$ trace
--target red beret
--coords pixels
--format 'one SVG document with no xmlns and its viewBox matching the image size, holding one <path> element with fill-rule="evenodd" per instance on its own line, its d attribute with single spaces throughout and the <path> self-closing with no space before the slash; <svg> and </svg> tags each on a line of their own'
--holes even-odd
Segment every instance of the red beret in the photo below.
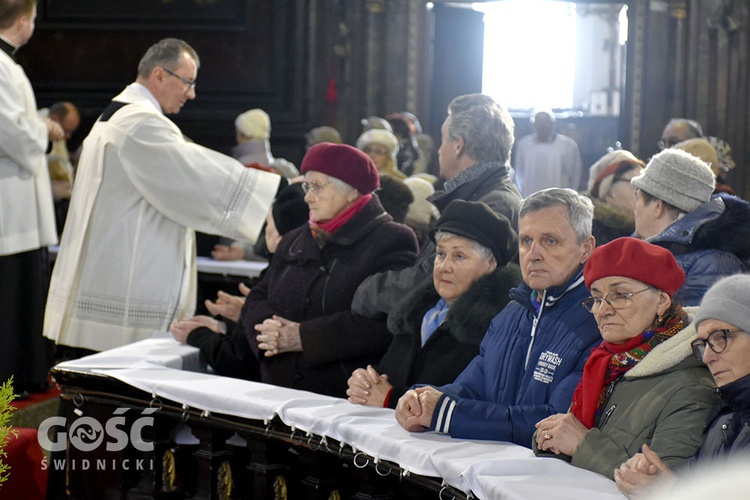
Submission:
<svg viewBox="0 0 750 500">
<path fill-rule="evenodd" d="M 353 187 L 362 194 L 369 194 L 379 187 L 379 175 L 376 167 L 370 157 L 361 151 L 349 145 L 323 142 L 315 145 L 308 150 L 302 161 L 301 169 L 302 175 L 311 170 L 320 172 L 341 180 Z"/>
<path fill-rule="evenodd" d="M 685 281 L 685 273 L 679 265 L 671 252 L 663 248 L 635 238 L 627 237 L 622 237 L 596 248 L 584 266 L 584 276 L 586 285 L 589 290 L 593 283 L 602 278 L 614 276 L 621 276 L 640 281 L 666 293 L 671 297 L 681 288 Z"/>
</svg>

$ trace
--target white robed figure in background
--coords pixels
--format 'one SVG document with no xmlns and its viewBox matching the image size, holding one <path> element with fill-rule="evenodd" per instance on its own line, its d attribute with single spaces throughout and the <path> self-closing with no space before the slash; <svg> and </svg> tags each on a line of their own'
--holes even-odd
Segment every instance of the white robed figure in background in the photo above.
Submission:
<svg viewBox="0 0 750 500">
<path fill-rule="evenodd" d="M 187 100 L 195 98 L 195 81 L 200 58 L 184 40 L 165 39 L 152 46 L 140 61 L 137 80 L 116 96 L 96 122 L 84 144 L 68 216 L 50 286 L 43 333 L 59 345 L 101 351 L 137 341 L 166 330 L 172 320 L 193 315 L 197 285 L 194 230 L 254 242 L 279 186 L 279 175 L 246 168 L 232 158 L 185 140 L 179 128 L 164 114 L 177 113 Z"/>
</svg>

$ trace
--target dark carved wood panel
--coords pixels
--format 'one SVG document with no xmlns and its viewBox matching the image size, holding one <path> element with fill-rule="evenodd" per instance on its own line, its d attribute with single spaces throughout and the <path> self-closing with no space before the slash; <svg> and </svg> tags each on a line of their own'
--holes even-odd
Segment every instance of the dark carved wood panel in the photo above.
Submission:
<svg viewBox="0 0 750 500">
<path fill-rule="evenodd" d="M 20 59 L 34 85 L 40 106 L 45 106 L 59 100 L 71 100 L 81 107 L 83 124 L 75 139 L 82 140 L 93 122 L 110 99 L 135 78 L 137 65 L 145 50 L 154 42 L 165 37 L 182 38 L 192 45 L 201 57 L 196 100 L 189 103 L 173 118 L 187 135 L 197 142 L 226 152 L 234 142 L 234 117 L 253 106 L 268 111 L 272 121 L 272 142 L 275 154 L 299 162 L 303 151 L 301 137 L 309 122 L 309 112 L 304 108 L 306 26 L 304 22 L 305 2 L 281 0 L 245 1 L 186 0 L 167 2 L 130 2 L 104 3 L 91 0 L 49 0 L 40 5 L 36 34 L 20 54 Z M 122 12 L 123 4 L 131 10 L 127 15 Z M 90 9 L 91 2 L 102 8 Z"/>
<path fill-rule="evenodd" d="M 43 0 L 40 4 L 41 21 L 52 28 L 89 29 L 95 27 L 106 29 L 113 25 L 123 28 L 142 29 L 149 26 L 159 30 L 183 28 L 212 30 L 221 29 L 243 29 L 245 25 L 247 1 L 241 0 L 135 0 L 102 2 L 101 0 Z"/>
<path fill-rule="evenodd" d="M 702 124 L 705 134 L 722 138 L 730 144 L 736 167 L 727 178 L 738 194 L 747 196 L 750 191 L 750 177 L 747 172 L 747 165 L 750 161 L 747 148 L 750 113 L 750 76 L 747 61 L 750 54 L 750 6 L 747 2 L 727 0 L 671 0 L 663 3 L 651 0 L 646 3 L 648 8 L 645 59 L 641 82 L 643 97 L 639 136 L 640 151 L 635 151 L 646 159 L 657 152 L 656 143 L 666 122 L 672 117 L 682 116 L 698 120 Z"/>
<path fill-rule="evenodd" d="M 233 143 L 233 118 L 250 107 L 261 107 L 270 114 L 273 126 L 271 141 L 275 154 L 299 163 L 304 152 L 304 133 L 312 127 L 326 124 L 338 127 L 346 141 L 353 144 L 360 132 L 360 120 L 368 115 L 407 110 L 419 115 L 424 129 L 438 139 L 447 103 L 458 94 L 479 90 L 476 73 L 481 64 L 481 51 L 462 49 L 444 38 L 449 35 L 478 42 L 479 30 L 452 28 L 448 34 L 434 32 L 435 12 L 448 7 L 439 1 L 431 13 L 422 0 L 142 0 L 103 2 L 96 0 L 41 0 L 36 35 L 18 54 L 34 85 L 41 107 L 63 99 L 74 101 L 82 109 L 83 125 L 73 142 L 80 141 L 106 103 L 134 78 L 137 63 L 149 44 L 170 35 L 188 40 L 202 56 L 197 99 L 173 119 L 196 141 L 226 152 Z M 621 126 L 623 145 L 645 159 L 657 152 L 656 143 L 667 120 L 675 115 L 698 119 L 709 134 L 724 138 L 732 147 L 737 167 L 728 179 L 739 193 L 750 193 L 750 177 L 746 172 L 750 111 L 750 67 L 746 64 L 750 50 L 750 3 L 738 0 L 630 0 L 631 34 L 641 33 L 641 38 L 632 37 L 628 49 L 628 82 Z M 639 49 L 643 57 L 634 67 L 634 55 Z"/>
</svg>

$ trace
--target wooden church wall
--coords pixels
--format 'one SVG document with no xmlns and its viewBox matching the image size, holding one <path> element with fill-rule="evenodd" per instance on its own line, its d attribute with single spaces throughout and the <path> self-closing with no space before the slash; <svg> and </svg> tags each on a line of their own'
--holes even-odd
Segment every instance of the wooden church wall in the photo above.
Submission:
<svg viewBox="0 0 750 500">
<path fill-rule="evenodd" d="M 353 143 L 361 131 L 359 120 L 369 115 L 407 110 L 419 114 L 423 98 L 419 92 L 424 53 L 425 2 L 418 0 L 198 0 L 103 2 L 96 0 L 40 0 L 36 32 L 18 56 L 34 85 L 40 107 L 61 100 L 70 100 L 81 108 L 83 124 L 72 142 L 81 142 L 107 102 L 134 79 L 138 62 L 149 45 L 164 37 L 183 38 L 197 50 L 201 59 L 196 98 L 172 118 L 192 140 L 226 152 L 234 142 L 234 117 L 249 108 L 260 107 L 269 113 L 272 123 L 271 141 L 273 153 L 299 164 L 304 153 L 304 133 L 314 126 L 332 125 L 340 129 L 346 141 Z"/>
<path fill-rule="evenodd" d="M 275 154 L 299 163 L 304 153 L 304 132 L 317 125 L 337 126 L 346 141 L 353 144 L 360 132 L 361 118 L 407 110 L 421 117 L 425 131 L 438 131 L 445 112 L 432 104 L 433 92 L 442 100 L 439 85 L 428 76 L 446 63 L 443 51 L 433 51 L 434 15 L 425 0 L 197 0 L 106 2 L 93 0 L 40 0 L 36 34 L 18 56 L 34 84 L 41 107 L 62 99 L 74 101 L 82 109 L 83 123 L 73 142 L 81 141 L 106 103 L 134 78 L 138 61 L 150 43 L 167 36 L 183 37 L 197 49 L 201 57 L 196 100 L 187 104 L 174 119 L 188 136 L 203 144 L 226 152 L 234 144 L 233 119 L 239 112 L 258 106 L 270 113 L 273 128 L 271 142 Z M 630 34 L 627 58 L 627 84 L 620 129 L 623 145 L 646 159 L 658 150 L 656 145 L 666 120 L 677 115 L 696 119 L 704 126 L 706 133 L 723 138 L 731 145 L 737 166 L 728 179 L 740 194 L 750 194 L 748 137 L 750 66 L 747 62 L 750 45 L 750 3 L 739 0 L 629 0 Z"/>
<path fill-rule="evenodd" d="M 724 0 L 676 0 L 670 1 L 634 1 L 631 11 L 631 41 L 629 45 L 629 97 L 639 93 L 641 98 L 629 103 L 627 121 L 633 149 L 646 159 L 658 151 L 657 144 L 664 126 L 671 117 L 685 117 L 695 119 L 703 126 L 705 134 L 722 138 L 730 144 L 736 167 L 728 176 L 729 182 L 739 194 L 747 197 L 750 193 L 750 177 L 747 171 L 750 155 L 747 144 L 750 133 L 748 122 L 750 115 L 750 67 L 747 63 L 750 44 L 750 3 L 744 1 Z"/>
</svg>

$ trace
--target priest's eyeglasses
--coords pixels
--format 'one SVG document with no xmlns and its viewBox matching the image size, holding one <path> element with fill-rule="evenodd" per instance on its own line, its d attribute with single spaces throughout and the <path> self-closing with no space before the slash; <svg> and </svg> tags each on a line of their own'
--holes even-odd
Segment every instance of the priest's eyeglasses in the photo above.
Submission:
<svg viewBox="0 0 750 500">
<path fill-rule="evenodd" d="M 641 290 L 633 292 L 611 292 L 602 297 L 597 297 L 591 296 L 582 302 L 583 307 L 588 311 L 592 313 L 598 310 L 603 302 L 605 302 L 614 309 L 623 309 L 629 307 L 631 304 L 631 298 L 632 296 L 650 289 L 652 287 L 648 287 Z"/>
<path fill-rule="evenodd" d="M 724 329 L 719 329 L 710 333 L 706 339 L 699 338 L 693 341 L 691 344 L 693 355 L 700 360 L 702 360 L 706 351 L 707 344 L 714 353 L 719 354 L 725 351 L 728 345 L 728 339 L 732 334 L 743 331 L 739 329 L 734 330 Z"/>
<path fill-rule="evenodd" d="M 166 68 L 161 67 L 163 68 L 166 73 L 178 79 L 186 85 L 188 86 L 188 89 L 195 89 L 196 87 L 196 81 L 191 81 L 181 76 Z"/>
</svg>

